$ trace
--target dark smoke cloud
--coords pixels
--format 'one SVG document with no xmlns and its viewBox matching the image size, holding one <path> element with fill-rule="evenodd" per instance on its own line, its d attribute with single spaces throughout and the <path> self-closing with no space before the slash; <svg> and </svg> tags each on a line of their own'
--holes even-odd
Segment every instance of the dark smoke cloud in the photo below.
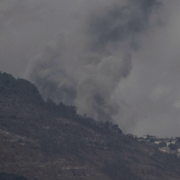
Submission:
<svg viewBox="0 0 180 180">
<path fill-rule="evenodd" d="M 144 32 L 145 32 L 154 25 L 155 21 L 152 21 L 151 17 L 159 7 L 160 3 L 154 0 L 130 0 L 124 5 L 115 1 L 112 4 L 97 12 L 86 14 L 85 23 L 82 18 L 80 22 L 82 24 L 79 30 L 73 29 L 72 36 L 79 36 L 79 31 L 83 32 L 84 39 L 69 39 L 68 35 L 63 35 L 63 37 L 54 48 L 47 48 L 39 59 L 35 60 L 35 65 L 34 63 L 29 72 L 31 79 L 39 88 L 45 99 L 49 98 L 53 99 L 57 103 L 61 101 L 67 104 L 75 104 L 81 113 L 86 113 L 98 120 L 113 120 L 116 115 L 120 114 L 121 104 L 112 99 L 113 94 L 120 82 L 122 78 L 126 78 L 129 74 L 132 68 L 131 57 L 132 50 L 136 50 L 140 43 L 140 39 Z M 74 53 L 75 46 L 82 46 L 83 47 L 78 47 Z M 72 47 L 69 43 L 75 44 Z M 65 42 L 61 42 L 63 38 Z"/>
<path fill-rule="evenodd" d="M 13 74 L 14 76 L 27 78 L 36 84 L 43 95 L 45 99 L 52 98 L 57 104 L 61 101 L 67 104 L 75 104 L 78 108 L 78 112 L 82 114 L 86 113 L 98 120 L 112 120 L 120 126 L 124 132 L 131 132 L 139 135 L 148 134 L 153 134 L 161 136 L 179 136 L 180 100 L 180 80 L 179 61 L 180 55 L 179 51 L 180 43 L 179 39 L 180 35 L 180 21 L 179 17 L 180 13 L 180 0 L 175 0 L 171 1 L 167 0 L 73 0 L 30 0 L 5 0 L 0 2 L 0 63 L 1 71 L 5 71 Z"/>
<path fill-rule="evenodd" d="M 137 49 L 139 39 L 143 32 L 145 32 L 147 29 L 152 27 L 152 22 L 150 23 L 152 15 L 156 10 L 160 7 L 161 3 L 155 0 L 148 0 L 150 1 L 142 0 L 137 0 L 133 1 L 131 0 L 124 6 L 118 6 L 118 2 L 111 7 L 107 9 L 100 13 L 98 12 L 90 19 L 90 23 L 88 29 L 94 41 L 91 46 L 93 50 L 97 50 L 98 51 L 104 49 L 108 44 L 112 43 L 116 43 L 124 41 L 128 41 L 129 44 L 132 49 Z"/>
</svg>

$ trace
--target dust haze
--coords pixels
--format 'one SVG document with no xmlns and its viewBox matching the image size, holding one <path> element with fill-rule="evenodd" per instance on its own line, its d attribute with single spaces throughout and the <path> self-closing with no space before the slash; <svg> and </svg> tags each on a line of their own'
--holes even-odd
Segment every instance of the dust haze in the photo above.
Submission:
<svg viewBox="0 0 180 180">
<path fill-rule="evenodd" d="M 94 0 L 90 1 L 84 0 L 53 0 L 49 1 L 45 0 L 34 1 L 20 0 L 0 0 L 0 61 L 1 71 L 5 71 L 12 74 L 17 77 L 22 77 L 27 79 L 34 83 L 39 89 L 45 100 L 49 98 L 57 103 L 62 102 L 66 104 L 72 104 L 78 107 L 78 113 L 87 115 L 102 121 L 110 120 L 119 125 L 125 133 L 133 133 L 138 135 L 151 134 L 159 136 L 180 136 L 179 130 L 180 126 L 180 92 L 180 73 L 179 68 L 180 64 L 179 55 L 180 40 L 179 35 L 180 25 L 180 2 L 176 0 L 169 1 L 165 0 L 123 0 L 119 1 L 115 0 Z"/>
</svg>

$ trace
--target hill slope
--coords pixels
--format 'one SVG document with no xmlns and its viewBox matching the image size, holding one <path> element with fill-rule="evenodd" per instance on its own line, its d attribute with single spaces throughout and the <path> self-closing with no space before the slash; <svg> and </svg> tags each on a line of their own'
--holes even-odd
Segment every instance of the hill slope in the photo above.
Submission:
<svg viewBox="0 0 180 180">
<path fill-rule="evenodd" d="M 66 106 L 61 103 L 57 105 L 50 101 L 44 102 L 35 86 L 26 80 L 13 78 L 12 76 L 5 73 L 0 73 L 0 163 L 0 178 L 6 180 L 20 179 L 35 180 L 101 180 L 180 180 L 180 160 L 177 156 L 160 152 L 155 145 L 149 145 L 139 141 L 135 138 L 124 135 L 119 127 L 109 122 L 97 122 L 90 118 L 83 116 L 77 114 L 75 106 Z"/>
</svg>

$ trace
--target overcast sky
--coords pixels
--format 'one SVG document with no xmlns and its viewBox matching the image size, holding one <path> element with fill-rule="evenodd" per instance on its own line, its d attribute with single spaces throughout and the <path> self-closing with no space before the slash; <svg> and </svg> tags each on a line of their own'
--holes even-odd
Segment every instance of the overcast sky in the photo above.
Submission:
<svg viewBox="0 0 180 180">
<path fill-rule="evenodd" d="M 36 84 L 45 99 L 50 98 L 59 104 L 60 100 L 66 104 L 75 104 L 78 108 L 78 112 L 82 114 L 86 113 L 98 120 L 111 120 L 119 125 L 125 133 L 132 133 L 140 136 L 149 134 L 166 137 L 175 136 L 180 136 L 180 0 L 90 0 L 30 0 L 0 0 L 0 71 L 10 73 L 14 76 L 25 78 Z"/>
</svg>

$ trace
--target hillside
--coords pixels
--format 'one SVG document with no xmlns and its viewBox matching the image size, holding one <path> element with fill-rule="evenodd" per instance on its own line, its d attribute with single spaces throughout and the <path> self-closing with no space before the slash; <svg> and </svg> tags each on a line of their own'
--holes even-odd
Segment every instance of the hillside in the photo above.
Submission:
<svg viewBox="0 0 180 180">
<path fill-rule="evenodd" d="M 77 115 L 75 106 L 67 106 L 62 103 L 57 105 L 49 100 L 46 102 L 42 99 L 37 88 L 31 83 L 26 80 L 13 78 L 10 74 L 0 73 L 0 163 L 0 180 L 92 180 L 180 180 L 180 160 L 175 153 L 162 153 L 156 143 L 151 143 L 147 139 L 143 140 L 129 135 L 125 135 L 118 126 L 110 122 L 97 122 L 91 118 L 85 116 Z"/>
</svg>

